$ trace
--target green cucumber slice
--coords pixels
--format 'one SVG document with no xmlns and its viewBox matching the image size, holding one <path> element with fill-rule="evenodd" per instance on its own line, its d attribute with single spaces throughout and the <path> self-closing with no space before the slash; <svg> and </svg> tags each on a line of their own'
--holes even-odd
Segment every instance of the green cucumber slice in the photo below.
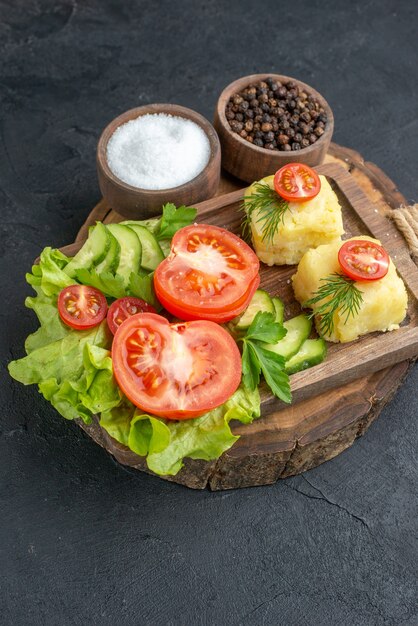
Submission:
<svg viewBox="0 0 418 626">
<path fill-rule="evenodd" d="M 275 312 L 275 321 L 278 323 L 283 324 L 284 318 L 284 310 L 285 306 L 282 300 L 276 296 L 272 298 L 272 300 Z"/>
<path fill-rule="evenodd" d="M 123 224 L 134 231 L 140 240 L 142 247 L 142 255 L 141 264 L 142 268 L 152 271 L 156 269 L 159 264 L 164 260 L 165 256 L 156 238 L 146 227 L 134 222 L 123 222 Z"/>
<path fill-rule="evenodd" d="M 125 284 L 128 283 L 131 272 L 137 273 L 140 269 L 142 249 L 141 243 L 135 232 L 126 226 L 119 224 L 108 224 L 107 228 L 111 234 L 115 237 L 120 247 L 120 255 L 118 264 L 116 268 L 116 274 L 120 275 L 124 280 Z"/>
<path fill-rule="evenodd" d="M 316 339 L 306 339 L 297 353 L 286 362 L 285 367 L 285 371 L 290 375 L 321 363 L 325 359 L 327 352 L 327 346 L 325 341 L 321 337 Z"/>
<path fill-rule="evenodd" d="M 64 270 L 70 277 L 74 277 L 78 269 L 83 268 L 89 270 L 102 261 L 106 256 L 110 246 L 110 238 L 105 226 L 100 221 L 89 231 L 89 237 L 79 251 L 66 266 Z"/>
<path fill-rule="evenodd" d="M 236 329 L 244 329 L 248 328 L 259 311 L 267 312 L 275 314 L 275 310 L 273 302 L 270 296 L 266 291 L 259 289 L 255 293 L 250 303 L 247 308 L 238 319 L 236 325 Z"/>
<path fill-rule="evenodd" d="M 95 268 L 96 272 L 99 273 L 106 272 L 115 273 L 119 263 L 120 258 L 120 254 L 121 248 L 119 243 L 115 236 L 108 230 L 108 235 L 110 239 L 110 245 L 107 253 L 105 257 Z"/>
<path fill-rule="evenodd" d="M 304 314 L 290 319 L 283 324 L 287 332 L 285 337 L 275 344 L 269 344 L 265 347 L 271 351 L 281 355 L 287 360 L 297 353 L 301 347 L 303 343 L 308 337 L 311 331 L 312 325 L 312 321 Z"/>
</svg>

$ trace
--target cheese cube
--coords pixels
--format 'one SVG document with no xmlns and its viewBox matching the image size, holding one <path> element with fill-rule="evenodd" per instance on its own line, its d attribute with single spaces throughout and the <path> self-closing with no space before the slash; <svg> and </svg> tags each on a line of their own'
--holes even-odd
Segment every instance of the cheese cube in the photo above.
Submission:
<svg viewBox="0 0 418 626">
<path fill-rule="evenodd" d="M 374 281 L 359 281 L 354 284 L 362 293 L 363 300 L 359 312 L 345 321 L 346 317 L 337 310 L 334 315 L 334 330 L 332 334 L 323 338 L 333 342 L 348 342 L 356 339 L 360 336 L 375 331 L 388 331 L 397 329 L 405 317 L 408 303 L 407 293 L 403 281 L 398 275 L 394 263 L 390 260 L 388 272 L 385 277 Z M 292 278 L 295 297 L 302 305 L 312 298 L 323 282 L 320 280 L 334 273 L 342 273 L 338 260 L 338 252 L 342 242 L 336 242 L 331 244 L 319 246 L 318 248 L 309 250 L 301 259 L 296 273 Z M 358 236 L 353 238 L 367 240 L 380 244 L 378 240 L 365 236 Z M 323 303 L 322 301 L 313 305 L 314 313 Z M 315 315 L 315 321 L 318 332 L 320 332 L 319 319 Z"/>
<path fill-rule="evenodd" d="M 318 195 L 313 199 L 303 202 L 289 202 L 289 207 L 284 214 L 284 220 L 280 223 L 272 241 L 263 239 L 263 222 L 258 220 L 260 211 L 254 210 L 251 215 L 251 231 L 254 248 L 259 259 L 268 265 L 289 265 L 298 263 L 305 252 L 322 244 L 340 241 L 344 232 L 340 205 L 336 196 L 325 176 L 320 175 L 321 189 Z M 260 180 L 274 189 L 274 176 L 270 176 Z M 254 192 L 254 183 L 246 192 L 247 197 Z"/>
</svg>

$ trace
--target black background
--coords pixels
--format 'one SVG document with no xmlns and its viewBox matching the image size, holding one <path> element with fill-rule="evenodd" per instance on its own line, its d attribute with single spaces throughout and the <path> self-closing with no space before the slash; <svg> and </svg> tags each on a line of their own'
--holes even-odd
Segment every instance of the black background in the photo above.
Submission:
<svg viewBox="0 0 418 626">
<path fill-rule="evenodd" d="M 253 624 L 331 625 L 416 624 L 417 524 L 417 367 L 365 437 L 342 455 L 307 474 L 267 487 L 220 493 L 196 492 L 120 467 L 73 424 L 66 422 L 31 388 L 25 388 L 10 379 L 4 369 L 10 359 L 22 356 L 24 338 L 37 326 L 33 314 L 22 307 L 29 290 L 23 277 L 41 248 L 69 244 L 99 197 L 95 168 L 95 148 L 101 130 L 117 113 L 149 102 L 174 102 L 196 109 L 211 119 L 219 91 L 231 80 L 248 73 L 270 71 L 295 76 L 318 89 L 335 111 L 335 142 L 360 150 L 365 158 L 378 164 L 398 185 L 409 201 L 416 200 L 418 106 L 417 81 L 418 4 L 413 1 L 205 1 L 28 1 L 0 1 L 0 227 L 2 372 L 0 529 L 0 622 L 6 624 L 144 625 Z"/>
</svg>

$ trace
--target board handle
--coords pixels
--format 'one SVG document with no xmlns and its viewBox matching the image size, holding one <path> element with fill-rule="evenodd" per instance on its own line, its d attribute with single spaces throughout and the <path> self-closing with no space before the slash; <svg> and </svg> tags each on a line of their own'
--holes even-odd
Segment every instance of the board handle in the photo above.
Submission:
<svg viewBox="0 0 418 626">
<path fill-rule="evenodd" d="M 418 264 L 418 202 L 413 205 L 407 206 L 400 206 L 400 208 L 388 210 L 386 215 L 393 221 L 398 229 L 403 235 L 408 246 L 412 257 L 416 264 Z"/>
</svg>

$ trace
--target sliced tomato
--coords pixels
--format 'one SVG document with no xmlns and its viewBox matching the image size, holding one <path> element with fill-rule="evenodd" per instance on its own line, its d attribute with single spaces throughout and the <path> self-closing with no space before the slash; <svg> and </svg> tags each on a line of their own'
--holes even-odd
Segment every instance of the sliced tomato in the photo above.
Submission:
<svg viewBox="0 0 418 626">
<path fill-rule="evenodd" d="M 131 316 L 118 329 L 114 337 L 112 352 L 113 371 L 118 385 L 131 402 L 145 412 L 170 419 L 184 420 L 196 417 L 224 403 L 234 392 L 240 384 L 241 376 L 241 357 L 236 344 L 230 335 L 219 325 L 210 321 L 198 321 L 170 324 L 164 317 L 150 313 L 144 313 Z"/>
<path fill-rule="evenodd" d="M 99 324 L 106 317 L 107 309 L 107 302 L 105 297 L 102 292 L 95 288 L 88 286 L 76 284 L 63 288 L 58 297 L 58 310 L 61 320 L 67 325 L 76 329 L 81 330 L 93 327 Z"/>
<path fill-rule="evenodd" d="M 246 293 L 244 298 L 238 303 L 234 309 L 222 312 L 221 311 L 217 312 L 206 312 L 204 319 L 220 323 L 226 323 L 241 314 L 248 306 L 252 299 L 252 298 L 260 283 L 260 278 L 258 275 L 251 284 Z M 170 311 L 174 316 L 186 321 L 197 320 L 202 318 L 202 314 L 200 310 L 196 311 L 190 309 L 186 311 L 184 306 L 165 300 L 164 294 L 158 294 L 158 290 L 156 289 L 157 296 L 163 307 Z"/>
<path fill-rule="evenodd" d="M 383 247 L 371 241 L 358 239 L 354 239 L 344 243 L 339 250 L 338 255 L 338 261 L 345 275 L 357 281 L 366 281 L 377 280 L 384 277 L 388 273 L 390 259 L 388 254 Z"/>
<path fill-rule="evenodd" d="M 169 312 L 183 319 L 209 319 L 217 321 L 223 321 L 233 318 L 237 309 L 244 310 L 249 297 L 255 290 L 254 286 L 258 280 L 259 260 L 251 248 L 242 240 L 231 232 L 216 226 L 201 224 L 186 227 L 178 231 L 173 237 L 170 254 L 157 268 L 154 275 L 154 285 L 157 297 Z"/>
<path fill-rule="evenodd" d="M 107 315 L 107 321 L 110 331 L 114 334 L 119 326 L 129 317 L 136 314 L 145 312 L 156 313 L 156 309 L 140 298 L 129 296 L 115 300 L 110 306 Z"/>
<path fill-rule="evenodd" d="M 287 201 L 300 202 L 314 198 L 319 192 L 321 188 L 321 183 L 319 177 L 315 171 L 305 164 L 297 163 L 289 163 L 278 170 L 274 176 L 274 186 L 276 193 Z"/>
</svg>

